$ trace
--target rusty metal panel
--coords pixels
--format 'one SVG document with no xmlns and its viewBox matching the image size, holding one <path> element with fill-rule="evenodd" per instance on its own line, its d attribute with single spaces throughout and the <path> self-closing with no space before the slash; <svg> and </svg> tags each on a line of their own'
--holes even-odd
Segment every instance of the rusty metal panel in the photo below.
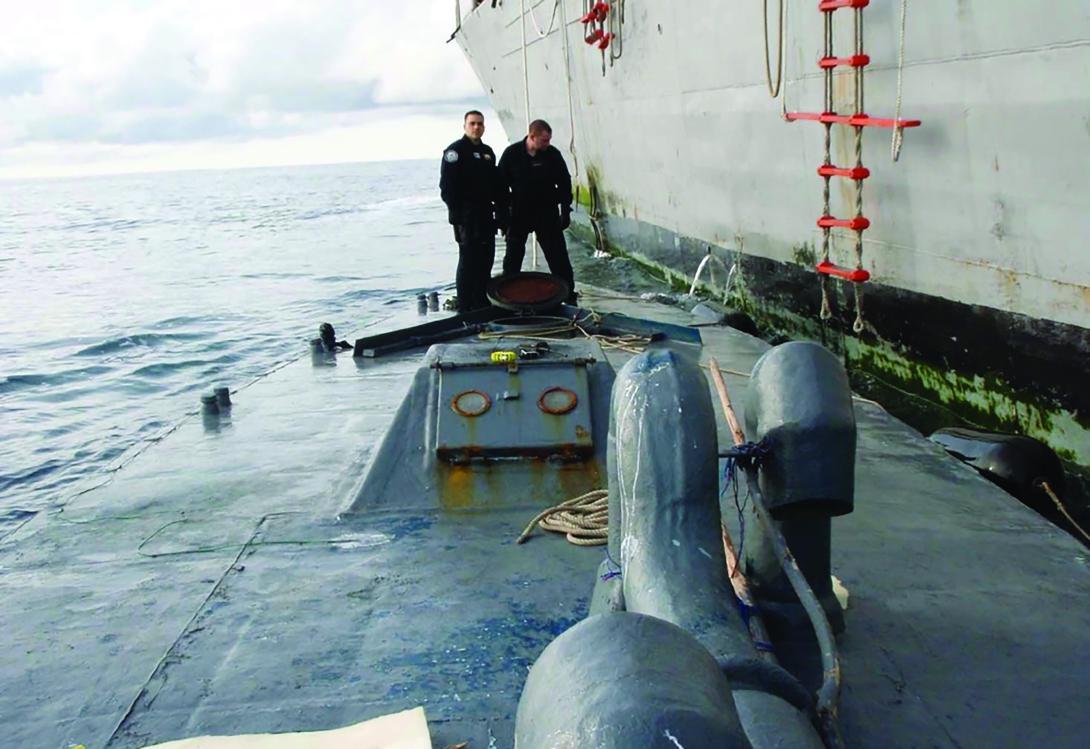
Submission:
<svg viewBox="0 0 1090 749">
<path fill-rule="evenodd" d="M 575 459 L 590 455 L 594 449 L 589 392 L 586 369 L 582 362 L 568 361 L 440 368 L 436 451 L 441 459 L 457 462 L 489 457 L 553 457 Z"/>
</svg>

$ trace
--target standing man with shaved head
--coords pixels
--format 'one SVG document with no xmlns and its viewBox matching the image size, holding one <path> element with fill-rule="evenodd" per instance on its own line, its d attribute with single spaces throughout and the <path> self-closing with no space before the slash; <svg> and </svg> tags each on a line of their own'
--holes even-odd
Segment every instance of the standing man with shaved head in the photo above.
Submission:
<svg viewBox="0 0 1090 749">
<path fill-rule="evenodd" d="M 469 312 L 489 305 L 486 290 L 495 257 L 495 236 L 497 229 L 506 229 L 507 205 L 507 189 L 502 184 L 493 150 L 481 141 L 485 128 L 482 112 L 472 110 L 463 115 L 464 136 L 445 149 L 441 166 L 440 190 L 442 199 L 448 208 L 448 219 L 459 247 L 459 259 L 456 274 L 458 312 Z"/>
<path fill-rule="evenodd" d="M 543 120 L 535 120 L 529 124 L 527 136 L 506 148 L 500 160 L 500 171 L 506 184 L 510 189 L 510 223 L 506 236 L 506 249 L 503 265 L 504 275 L 519 272 L 523 262 L 528 234 L 534 232 L 543 251 L 551 273 L 563 279 L 569 286 L 569 304 L 575 301 L 573 271 L 568 255 L 563 232 L 570 224 L 572 205 L 572 187 L 570 174 L 560 152 L 551 145 L 552 128 Z"/>
</svg>

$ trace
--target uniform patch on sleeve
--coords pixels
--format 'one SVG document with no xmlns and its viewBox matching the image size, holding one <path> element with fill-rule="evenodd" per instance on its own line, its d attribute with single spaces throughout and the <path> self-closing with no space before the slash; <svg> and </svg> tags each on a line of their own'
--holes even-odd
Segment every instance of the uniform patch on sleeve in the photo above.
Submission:
<svg viewBox="0 0 1090 749">
<path fill-rule="evenodd" d="M 454 150 L 452 149 L 445 152 L 444 157 L 445 161 L 449 163 L 457 162 L 459 158 L 459 154 Z"/>
</svg>

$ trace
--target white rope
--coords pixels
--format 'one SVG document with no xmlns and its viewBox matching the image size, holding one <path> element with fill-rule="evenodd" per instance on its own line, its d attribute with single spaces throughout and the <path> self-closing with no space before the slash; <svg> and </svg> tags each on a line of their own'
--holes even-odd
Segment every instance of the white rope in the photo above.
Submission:
<svg viewBox="0 0 1090 749">
<path fill-rule="evenodd" d="M 895 121 L 901 118 L 902 109 L 903 75 L 905 52 L 907 0 L 902 0 L 900 19 L 899 48 L 899 58 L 897 74 L 897 91 L 894 117 Z M 893 130 L 891 145 L 891 158 L 894 163 L 898 161 L 903 142 L 903 128 L 895 126 Z"/>
<path fill-rule="evenodd" d="M 520 16 L 521 38 L 521 48 L 523 68 L 525 112 L 525 126 L 527 133 L 529 128 L 529 124 L 531 120 L 530 111 L 530 93 L 528 77 L 527 47 L 526 30 L 526 15 L 525 0 L 520 0 L 521 15 Z M 538 269 L 538 242 L 535 232 L 532 248 L 532 270 Z"/>
<path fill-rule="evenodd" d="M 567 96 L 569 112 L 569 130 L 570 134 L 569 151 L 573 159 L 574 173 L 575 178 L 580 177 L 580 169 L 578 156 L 576 152 L 576 139 L 574 113 L 574 102 L 572 92 L 572 81 L 570 57 L 570 43 L 568 37 L 569 33 L 565 7 L 563 2 L 559 2 L 561 18 L 561 24 L 565 70 Z"/>
<path fill-rule="evenodd" d="M 529 10 L 530 17 L 536 32 L 539 38 L 545 38 L 555 29 L 555 25 L 557 18 L 557 10 L 561 3 L 561 0 L 554 0 L 554 3 L 548 28 L 543 32 L 536 18 L 532 4 Z"/>
<path fill-rule="evenodd" d="M 524 85 L 525 119 L 525 127 L 528 129 L 530 121 L 530 97 L 528 77 L 526 27 L 525 18 L 526 20 L 525 0 L 520 0 L 521 12 L 520 20 L 521 34 L 521 50 Z"/>
</svg>

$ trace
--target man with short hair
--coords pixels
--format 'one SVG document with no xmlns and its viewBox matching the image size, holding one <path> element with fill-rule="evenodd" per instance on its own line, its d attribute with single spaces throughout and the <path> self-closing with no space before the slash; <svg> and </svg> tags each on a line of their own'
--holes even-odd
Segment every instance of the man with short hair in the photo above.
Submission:
<svg viewBox="0 0 1090 749">
<path fill-rule="evenodd" d="M 489 305 L 486 290 L 495 258 L 495 235 L 497 228 L 504 228 L 507 212 L 507 191 L 500 178 L 494 151 L 481 140 L 485 129 L 483 114 L 475 109 L 464 114 L 464 136 L 445 149 L 441 166 L 440 190 L 442 199 L 448 209 L 448 219 L 459 247 L 459 259 L 456 274 L 458 312 L 469 312 Z"/>
<path fill-rule="evenodd" d="M 546 121 L 538 119 L 530 123 L 527 137 L 510 145 L 501 156 L 499 170 L 510 191 L 510 218 L 506 236 L 506 249 L 503 265 L 504 275 L 520 272 L 523 260 L 528 233 L 535 232 L 551 272 L 566 281 L 571 292 L 568 301 L 574 303 L 574 278 L 563 232 L 569 226 L 572 207 L 572 187 L 570 174 L 561 153 L 551 145 L 552 129 Z"/>
</svg>

